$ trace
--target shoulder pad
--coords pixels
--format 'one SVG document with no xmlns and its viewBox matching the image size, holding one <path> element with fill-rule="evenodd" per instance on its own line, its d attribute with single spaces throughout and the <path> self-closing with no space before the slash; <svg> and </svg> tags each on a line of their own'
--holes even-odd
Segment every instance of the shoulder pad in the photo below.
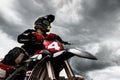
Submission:
<svg viewBox="0 0 120 80">
<path fill-rule="evenodd" d="M 57 35 L 52 33 L 51 33 L 46 36 L 46 40 L 55 40 Z"/>
</svg>

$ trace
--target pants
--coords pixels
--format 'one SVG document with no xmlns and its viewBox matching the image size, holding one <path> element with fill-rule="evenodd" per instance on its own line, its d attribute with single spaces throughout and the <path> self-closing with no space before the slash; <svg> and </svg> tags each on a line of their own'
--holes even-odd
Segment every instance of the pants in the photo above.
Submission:
<svg viewBox="0 0 120 80">
<path fill-rule="evenodd" d="M 13 65 L 13 66 L 22 62 L 23 60 L 27 58 L 27 54 L 26 56 L 25 52 L 22 48 L 16 47 L 14 48 L 8 52 L 8 55 L 7 53 L 2 61 L 3 64 L 9 65 Z"/>
</svg>

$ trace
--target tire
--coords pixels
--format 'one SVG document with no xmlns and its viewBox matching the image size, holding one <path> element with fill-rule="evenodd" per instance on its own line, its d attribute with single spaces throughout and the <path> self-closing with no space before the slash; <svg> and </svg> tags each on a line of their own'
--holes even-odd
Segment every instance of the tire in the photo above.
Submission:
<svg viewBox="0 0 120 80">
<path fill-rule="evenodd" d="M 34 68 L 30 77 L 29 80 L 56 80 L 54 79 L 50 79 L 48 75 L 48 71 L 46 63 L 48 62 L 48 58 L 50 58 L 46 56 L 46 57 L 39 61 Z M 54 74 L 54 73 L 53 72 L 53 74 Z"/>
</svg>

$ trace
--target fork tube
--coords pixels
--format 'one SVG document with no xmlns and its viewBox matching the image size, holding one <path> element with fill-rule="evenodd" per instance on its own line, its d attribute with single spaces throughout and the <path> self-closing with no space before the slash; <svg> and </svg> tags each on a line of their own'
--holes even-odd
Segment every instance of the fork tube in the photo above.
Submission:
<svg viewBox="0 0 120 80">
<path fill-rule="evenodd" d="M 75 75 L 74 74 L 72 70 L 68 61 L 66 59 L 64 62 L 64 67 L 67 74 L 69 80 L 74 80 Z"/>
<path fill-rule="evenodd" d="M 49 80 L 56 80 L 55 77 L 54 71 L 50 61 L 46 62 L 46 63 L 48 74 Z"/>
</svg>

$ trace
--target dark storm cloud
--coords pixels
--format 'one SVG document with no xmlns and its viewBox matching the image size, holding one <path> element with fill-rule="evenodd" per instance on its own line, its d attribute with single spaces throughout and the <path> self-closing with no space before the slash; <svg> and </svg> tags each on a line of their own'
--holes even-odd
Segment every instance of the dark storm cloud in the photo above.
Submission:
<svg viewBox="0 0 120 80">
<path fill-rule="evenodd" d="M 105 31 L 109 31 L 115 28 L 116 26 L 116 24 L 117 20 L 116 20 L 118 17 L 118 13 L 120 12 L 119 7 L 120 9 L 120 1 L 118 0 L 93 0 L 96 2 L 92 5 L 95 5 L 92 7 L 89 5 L 87 5 L 87 1 L 85 2 L 83 2 L 84 12 L 84 16 L 85 18 L 84 25 L 86 21 L 86 23 L 87 27 L 91 28 L 92 31 L 96 31 L 95 30 L 100 33 L 100 32 L 104 33 L 103 32 L 105 33 Z"/>
<path fill-rule="evenodd" d="M 35 5 L 38 3 L 36 3 L 32 0 L 19 0 L 18 2 L 18 0 L 14 2 L 16 5 L 15 10 L 22 16 L 20 16 L 24 21 L 26 23 L 29 25 L 30 23 L 30 26 L 33 22 L 33 19 L 37 16 L 39 15 L 37 14 L 42 15 L 44 11 L 43 6 L 39 5 Z"/>
<path fill-rule="evenodd" d="M 51 1 L 41 0 L 18 0 L 20 1 L 15 1 L 16 7 L 17 5 L 16 9 L 19 13 L 26 24 L 31 25 L 33 25 L 36 18 L 40 17 L 38 16 L 43 16 L 49 14 L 54 14 L 55 12 L 53 5 L 49 2 Z"/>
<path fill-rule="evenodd" d="M 119 15 L 117 14 L 120 14 L 120 8 L 119 10 L 120 6 L 120 1 L 118 0 L 93 0 L 95 1 L 94 5 L 95 6 L 91 8 L 89 5 L 86 5 L 85 4 L 85 3 L 87 4 L 87 2 L 85 2 L 83 3 L 84 5 L 83 5 L 84 9 L 84 15 L 83 15 L 85 18 L 84 22 L 83 20 L 83 25 L 86 25 L 83 27 L 87 28 L 86 27 L 91 31 L 91 35 L 92 33 L 96 34 L 103 35 L 102 37 L 105 35 L 107 35 L 116 29 L 116 27 L 118 27 L 117 25 L 119 24 L 119 20 L 118 19 Z M 100 35 L 99 37 L 101 37 Z"/>
<path fill-rule="evenodd" d="M 118 11 L 119 13 L 120 1 L 118 0 L 90 0 L 96 3 L 93 3 L 89 4 L 89 1 L 85 0 L 86 1 L 82 1 L 82 7 L 83 7 L 82 12 L 79 8 L 77 11 L 78 17 L 81 16 L 81 12 L 84 18 L 85 19 L 80 22 L 79 21 L 76 23 L 70 23 L 68 24 L 58 23 L 63 27 L 67 28 L 72 32 L 67 34 L 72 35 L 79 35 L 81 34 L 87 36 L 85 37 L 91 36 L 87 34 L 96 34 L 94 33 L 98 32 L 97 35 L 101 37 L 102 36 L 104 36 L 100 34 L 109 33 L 115 26 L 115 20 L 117 16 L 116 16 Z M 52 14 L 56 14 L 56 11 L 60 9 L 65 5 L 69 5 L 68 4 L 73 2 L 72 0 L 66 1 L 61 1 L 56 8 L 55 3 L 52 2 L 54 1 L 40 0 L 16 0 L 14 3 L 15 7 L 13 9 L 19 14 L 19 18 L 23 18 L 22 19 L 24 23 L 22 24 L 26 24 L 28 25 L 24 27 L 29 27 L 29 28 L 33 27 L 34 20 L 38 17 L 38 16 L 47 14 L 51 13 Z M 89 37 L 90 38 L 89 40 L 93 39 L 90 37 Z M 95 5 L 93 6 L 91 8 L 91 5 Z M 80 4 L 81 6 L 81 3 L 79 3 Z M 68 16 L 70 16 L 69 14 Z M 21 27 L 23 27 L 22 25 Z"/>
<path fill-rule="evenodd" d="M 17 35 L 21 32 L 20 31 L 22 25 L 18 25 L 17 22 L 13 23 L 15 22 L 10 23 L 12 22 L 8 22 L 1 16 L 5 16 L 4 15 L 0 15 L 0 29 L 2 30 L 9 35 L 14 39 L 16 39 Z M 9 18 L 9 20 L 10 20 L 10 19 Z"/>
<path fill-rule="evenodd" d="M 83 45 L 90 42 L 99 42 L 100 39 L 103 38 L 109 34 L 110 34 L 115 31 L 118 23 L 119 25 L 118 19 L 117 21 L 120 6 L 120 1 L 118 0 L 93 0 L 87 1 L 89 0 L 83 0 L 82 3 L 82 9 L 83 10 L 79 9 L 75 12 L 78 14 L 78 17 L 81 17 L 81 15 L 83 16 L 83 20 L 79 20 L 79 21 L 74 23 L 70 21 L 69 23 L 63 23 L 65 22 L 61 23 L 59 21 L 59 25 L 62 25 L 60 26 L 70 30 L 71 31 L 65 34 L 66 35 L 67 35 L 69 39 L 77 45 L 79 46 L 80 44 Z M 66 18 L 63 20 L 66 21 L 68 16 L 69 16 L 71 15 L 66 15 Z M 88 3 L 91 1 L 93 1 L 93 3 Z M 78 36 L 80 40 L 78 41 Z M 65 4 L 68 5 L 69 1 L 68 3 Z M 68 13 L 70 12 L 72 11 L 68 11 Z M 81 5 L 81 3 L 78 4 Z M 76 36 L 77 36 L 77 37 L 73 37 Z M 75 9 L 76 11 L 76 8 Z"/>
<path fill-rule="evenodd" d="M 94 6 L 93 5 L 91 9 L 90 4 L 89 6 L 87 1 L 83 2 L 83 6 L 85 9 L 84 8 L 85 12 L 85 13 L 83 14 L 88 15 L 95 19 L 103 19 L 104 16 L 106 19 L 107 14 L 109 16 L 111 14 L 112 14 L 118 10 L 119 10 L 120 5 L 120 1 L 118 0 L 94 0 L 95 3 L 93 4 Z"/>
<path fill-rule="evenodd" d="M 81 44 L 81 46 L 85 44 L 93 42 L 97 42 L 99 43 L 101 39 L 106 40 L 104 39 L 106 36 L 110 36 L 115 31 L 118 26 L 117 26 L 119 23 L 120 22 L 116 19 L 120 16 L 117 15 L 120 14 L 120 1 L 118 0 L 91 0 L 95 2 L 95 3 L 88 5 L 89 1 L 85 0 L 87 1 L 83 1 L 82 6 L 83 4 L 83 13 L 84 19 L 79 25 L 79 23 L 74 26 L 74 31 L 71 34 L 79 36 L 80 34 L 84 35 L 87 39 L 85 39 L 82 41 L 78 41 L 77 37 L 72 40 L 76 40 L 77 43 L 75 44 Z M 76 58 L 74 58 L 71 60 L 71 64 L 74 68 L 76 72 L 85 72 L 99 69 L 103 69 L 109 66 L 118 65 L 119 65 L 120 62 L 118 61 L 120 57 L 118 55 L 116 59 L 112 59 L 116 56 L 112 55 L 113 49 L 107 46 L 103 45 L 99 47 L 102 49 L 95 55 L 98 59 L 97 61 L 88 60 Z M 80 40 L 82 37 L 80 35 Z M 78 29 L 75 30 L 75 28 L 76 28 Z M 77 33 L 81 33 L 79 34 Z M 72 28 L 71 29 L 72 31 Z"/>
<path fill-rule="evenodd" d="M 82 72 L 86 72 L 94 70 L 98 70 L 103 69 L 107 67 L 113 66 L 114 65 L 118 65 L 118 63 L 116 64 L 117 61 L 120 57 L 120 56 L 116 57 L 115 62 L 113 62 L 114 58 L 114 55 L 110 54 L 114 51 L 110 49 L 106 46 L 102 45 L 101 47 L 102 47 L 99 52 L 99 53 L 96 54 L 96 56 L 98 60 L 90 60 L 82 58 L 77 58 L 79 57 L 72 58 L 71 62 L 70 60 L 72 66 L 74 67 L 75 71 L 80 72 L 78 71 Z"/>
<path fill-rule="evenodd" d="M 38 1 L 30 0 L 16 0 L 11 4 L 14 5 L 13 4 L 15 5 L 11 7 L 9 8 L 17 14 L 17 18 L 21 19 L 22 21 L 22 23 L 18 22 L 20 21 L 15 21 L 9 22 L 10 19 L 8 18 L 7 17 L 12 16 L 8 14 L 8 15 L 1 14 L 0 17 L 0 26 L 1 30 L 2 30 L 6 33 L 11 36 L 12 36 L 15 40 L 18 34 L 19 34 L 26 29 L 31 28 L 33 28 L 34 24 L 34 21 L 40 16 L 48 14 L 54 14 L 54 10 L 52 6 L 50 8 L 50 5 L 44 1 L 41 1 L 39 4 Z M 8 19 L 8 21 L 5 19 L 6 18 Z M 3 16 L 5 17 L 2 17 Z"/>
</svg>

